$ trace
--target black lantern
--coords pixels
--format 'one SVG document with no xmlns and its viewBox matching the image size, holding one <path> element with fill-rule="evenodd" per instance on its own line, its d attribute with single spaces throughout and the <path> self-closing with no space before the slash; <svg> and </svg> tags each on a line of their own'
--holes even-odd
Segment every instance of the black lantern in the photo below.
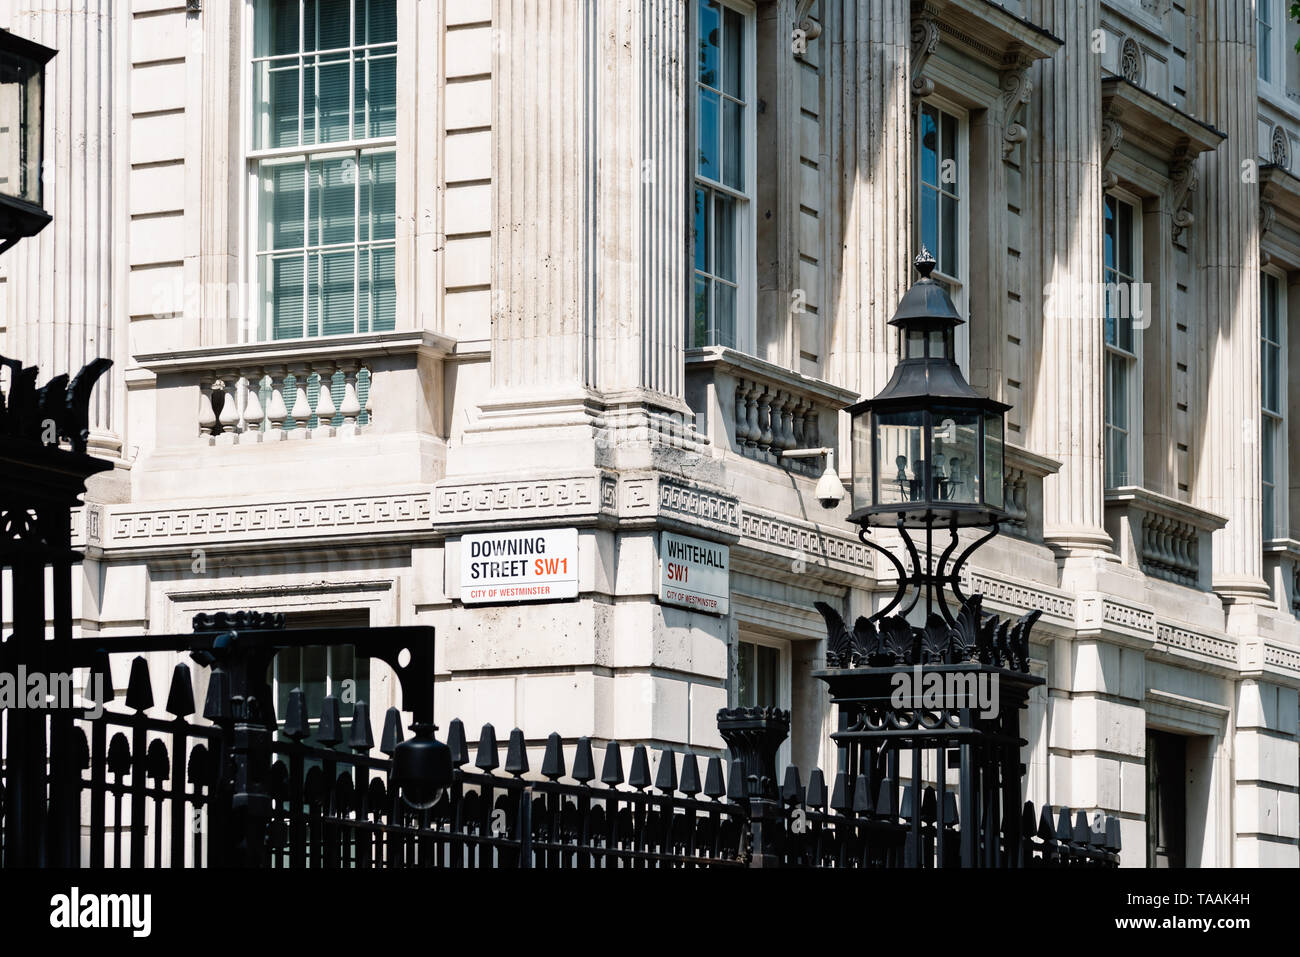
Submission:
<svg viewBox="0 0 1300 957">
<path fill-rule="evenodd" d="M 0 31 L 0 253 L 21 239 L 37 234 L 52 218 L 42 207 L 43 120 L 45 64 L 53 57 L 56 51 L 5 31 Z"/>
<path fill-rule="evenodd" d="M 1004 417 L 1009 405 L 979 395 L 964 378 L 954 358 L 954 329 L 963 322 L 944 287 L 930 276 L 936 262 L 924 247 L 914 263 L 921 278 L 905 293 L 890 324 L 901 330 L 902 355 L 891 379 L 878 395 L 848 407 L 852 425 L 852 521 L 860 527 L 859 538 L 893 565 L 897 573 L 898 593 L 870 619 L 879 621 L 902 604 L 909 586 L 915 590 L 912 600 L 899 613 L 908 615 L 924 591 L 927 619 L 936 606 L 950 626 L 955 620 L 942 593 L 946 585 L 963 605 L 966 601 L 959 584 L 960 569 L 976 548 L 996 535 L 1004 513 Z M 912 561 L 910 573 L 893 552 L 867 537 L 872 527 L 895 527 Z M 958 545 L 959 527 L 986 527 L 990 530 L 949 562 Z M 934 530 L 947 530 L 951 540 L 936 560 L 931 547 Z M 915 529 L 925 530 L 925 554 L 923 559 L 909 532 Z"/>
<path fill-rule="evenodd" d="M 936 262 L 925 248 L 914 263 L 921 277 L 904 295 L 890 324 L 900 328 L 903 353 L 890 381 L 878 395 L 847 408 L 852 418 L 852 521 L 862 526 L 951 527 L 994 525 L 1003 517 L 1004 417 L 1009 405 L 980 396 L 965 380 L 954 358 L 954 329 L 963 322 L 943 285 L 929 277 Z"/>
</svg>

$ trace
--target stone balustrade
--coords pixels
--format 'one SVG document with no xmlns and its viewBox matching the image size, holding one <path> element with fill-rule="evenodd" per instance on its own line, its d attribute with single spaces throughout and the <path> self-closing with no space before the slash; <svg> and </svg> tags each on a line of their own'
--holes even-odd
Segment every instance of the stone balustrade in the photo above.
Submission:
<svg viewBox="0 0 1300 957">
<path fill-rule="evenodd" d="M 1211 589 L 1212 562 L 1212 533 L 1226 524 L 1227 519 L 1188 504 L 1148 490 L 1130 486 L 1107 491 L 1105 500 L 1106 528 L 1122 561 L 1150 576 L 1205 590 Z"/>
<path fill-rule="evenodd" d="M 1002 532 L 1030 541 L 1041 542 L 1043 538 L 1043 482 L 1046 476 L 1059 471 L 1060 462 L 1008 443 L 1005 448 L 1004 509 L 1008 516 L 1002 527 Z"/>
<path fill-rule="evenodd" d="M 265 364 L 218 369 L 199 375 L 198 435 L 214 445 L 234 440 L 235 436 L 262 441 L 354 434 L 373 423 L 374 413 L 370 384 L 372 372 L 366 361 L 321 359 L 281 365 Z"/>
<path fill-rule="evenodd" d="M 711 347 L 688 352 L 686 397 L 697 418 L 697 429 L 706 433 L 712 443 L 735 454 L 807 475 L 820 475 L 826 466 L 821 458 L 785 459 L 780 453 L 798 448 L 837 447 L 839 410 L 858 399 L 856 393 L 726 348 Z M 836 461 L 841 470 L 849 465 L 845 457 Z"/>
</svg>

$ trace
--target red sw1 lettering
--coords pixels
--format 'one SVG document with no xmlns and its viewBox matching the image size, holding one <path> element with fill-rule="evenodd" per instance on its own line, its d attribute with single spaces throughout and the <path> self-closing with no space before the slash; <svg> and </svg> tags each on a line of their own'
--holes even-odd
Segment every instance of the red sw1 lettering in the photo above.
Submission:
<svg viewBox="0 0 1300 957">
<path fill-rule="evenodd" d="M 536 559 L 534 563 L 534 573 L 537 575 L 551 575 L 563 573 L 567 573 L 567 558 L 561 558 L 559 559 Z"/>
<path fill-rule="evenodd" d="M 680 581 L 684 582 L 688 580 L 689 570 L 687 566 L 675 563 L 669 563 L 667 567 L 667 576 L 670 581 Z"/>
</svg>

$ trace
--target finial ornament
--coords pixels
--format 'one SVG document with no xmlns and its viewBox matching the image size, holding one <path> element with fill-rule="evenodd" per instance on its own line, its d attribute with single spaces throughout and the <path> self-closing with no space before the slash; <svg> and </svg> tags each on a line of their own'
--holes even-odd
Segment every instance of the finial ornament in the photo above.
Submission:
<svg viewBox="0 0 1300 957">
<path fill-rule="evenodd" d="M 923 244 L 920 252 L 914 260 L 914 266 L 921 275 L 923 279 L 929 279 L 932 272 L 936 265 L 936 261 L 925 245 Z"/>
</svg>

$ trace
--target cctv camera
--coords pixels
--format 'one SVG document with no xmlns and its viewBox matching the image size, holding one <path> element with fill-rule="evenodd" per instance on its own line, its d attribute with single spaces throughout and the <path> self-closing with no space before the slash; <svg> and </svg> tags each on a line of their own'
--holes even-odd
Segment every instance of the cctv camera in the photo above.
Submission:
<svg viewBox="0 0 1300 957">
<path fill-rule="evenodd" d="M 833 456 L 828 455 L 827 467 L 817 484 L 815 491 L 815 496 L 824 509 L 835 509 L 844 498 L 844 488 L 834 468 Z"/>
</svg>

